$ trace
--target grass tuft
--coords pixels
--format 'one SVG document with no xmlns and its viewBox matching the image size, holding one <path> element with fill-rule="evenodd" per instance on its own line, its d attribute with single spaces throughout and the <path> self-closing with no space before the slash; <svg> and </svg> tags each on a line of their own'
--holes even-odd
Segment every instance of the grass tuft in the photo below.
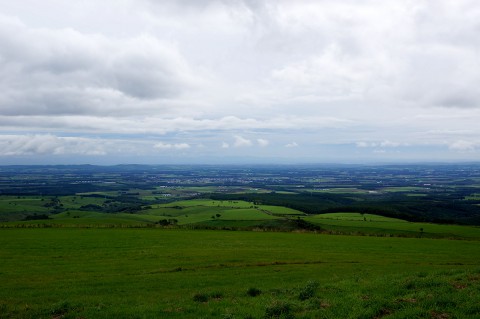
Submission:
<svg viewBox="0 0 480 319">
<path fill-rule="evenodd" d="M 318 290 L 319 283 L 315 281 L 310 281 L 302 288 L 301 289 L 299 295 L 299 299 L 302 301 L 309 299 L 315 296 L 316 292 L 317 288 Z"/>
<path fill-rule="evenodd" d="M 49 313 L 55 317 L 62 317 L 71 312 L 75 312 L 80 308 L 77 306 L 72 304 L 71 302 L 67 301 L 59 301 L 52 306 Z"/>
<path fill-rule="evenodd" d="M 223 298 L 223 294 L 220 292 L 212 292 L 210 293 L 196 293 L 193 297 L 193 301 L 198 302 L 205 303 L 212 299 L 218 300 Z"/>
<path fill-rule="evenodd" d="M 286 302 L 276 300 L 270 305 L 266 307 L 265 314 L 264 318 L 273 318 L 290 319 L 295 317 L 292 313 L 292 305 Z"/>
</svg>

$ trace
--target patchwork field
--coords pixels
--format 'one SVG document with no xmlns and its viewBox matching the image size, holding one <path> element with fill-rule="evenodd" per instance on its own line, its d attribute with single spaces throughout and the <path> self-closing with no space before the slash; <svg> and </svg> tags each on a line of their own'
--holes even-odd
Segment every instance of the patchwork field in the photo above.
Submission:
<svg viewBox="0 0 480 319">
<path fill-rule="evenodd" d="M 149 229 L 1 229 L 0 234 L 1 281 L 0 298 L 0 317 L 5 318 L 372 318 L 413 318 L 478 318 L 480 309 L 474 297 L 480 293 L 480 246 L 477 241 L 462 241 L 458 240 L 340 236 L 299 233 L 201 231 Z"/>
<path fill-rule="evenodd" d="M 282 206 L 262 205 L 240 200 L 222 200 L 200 199 L 176 201 L 165 204 L 157 204 L 146 206 L 141 210 L 134 213 L 129 212 L 119 213 L 105 213 L 94 210 L 108 201 L 104 197 L 64 196 L 56 198 L 25 197 L 21 198 L 8 197 L 3 200 L 3 206 L 10 216 L 15 216 L 18 212 L 11 213 L 11 208 L 22 210 L 37 209 L 39 214 L 46 211 L 45 203 L 50 204 L 60 205 L 65 211 L 49 215 L 47 219 L 35 219 L 23 221 L 16 221 L 0 223 L 0 227 L 15 227 L 19 226 L 42 227 L 50 225 L 60 227 L 151 227 L 160 224 L 164 226 L 222 228 L 251 229 L 255 227 L 285 230 L 292 230 L 299 226 L 293 223 L 304 221 L 318 227 L 317 232 L 330 232 L 344 234 L 387 236 L 444 238 L 471 239 L 480 238 L 480 228 L 476 226 L 447 225 L 428 223 L 410 222 L 400 219 L 371 214 L 350 213 L 350 212 L 313 215 L 306 215 L 302 212 Z M 300 228 L 305 229 L 305 225 L 301 223 Z"/>
</svg>

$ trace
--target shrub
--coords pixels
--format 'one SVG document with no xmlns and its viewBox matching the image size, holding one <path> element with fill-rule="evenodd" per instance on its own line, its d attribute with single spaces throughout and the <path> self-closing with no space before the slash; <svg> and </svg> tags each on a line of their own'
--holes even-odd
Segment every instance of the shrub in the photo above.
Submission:
<svg viewBox="0 0 480 319">
<path fill-rule="evenodd" d="M 261 294 L 261 290 L 257 288 L 252 287 L 247 290 L 247 295 L 253 297 L 255 297 Z"/>
<path fill-rule="evenodd" d="M 193 301 L 198 302 L 206 302 L 210 299 L 209 298 L 208 294 L 202 293 L 196 293 L 193 297 Z"/>
<path fill-rule="evenodd" d="M 38 216 L 35 212 L 34 215 L 29 215 L 24 218 L 25 221 L 34 220 L 46 220 L 51 219 L 48 215 L 44 214 L 38 214 Z"/>
</svg>

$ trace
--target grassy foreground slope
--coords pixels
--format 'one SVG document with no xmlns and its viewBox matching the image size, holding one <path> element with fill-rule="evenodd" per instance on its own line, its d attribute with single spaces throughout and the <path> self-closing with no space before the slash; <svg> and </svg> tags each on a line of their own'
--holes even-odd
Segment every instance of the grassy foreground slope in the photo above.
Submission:
<svg viewBox="0 0 480 319">
<path fill-rule="evenodd" d="M 305 233 L 242 232 L 144 229 L 0 229 L 0 283 L 0 317 L 7 318 L 415 318 L 479 318 L 480 308 L 476 300 L 480 293 L 480 246 L 478 241 L 431 239 L 334 236 Z"/>
</svg>

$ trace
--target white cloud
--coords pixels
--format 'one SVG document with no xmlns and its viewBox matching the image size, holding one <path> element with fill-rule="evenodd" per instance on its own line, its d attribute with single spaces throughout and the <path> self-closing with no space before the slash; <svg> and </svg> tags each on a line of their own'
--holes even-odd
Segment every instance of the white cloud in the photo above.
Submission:
<svg viewBox="0 0 480 319">
<path fill-rule="evenodd" d="M 74 137 L 59 137 L 49 134 L 41 135 L 35 134 L 37 135 L 0 135 L 0 155 L 7 156 L 30 155 L 106 155 L 105 145 L 105 141 L 100 141 L 93 139 Z"/>
<path fill-rule="evenodd" d="M 237 147 L 247 147 L 252 146 L 252 144 L 251 140 L 244 138 L 241 136 L 238 135 L 234 136 L 235 141 L 234 142 L 234 146 Z"/>
<path fill-rule="evenodd" d="M 384 147 L 398 147 L 402 145 L 401 143 L 389 141 L 390 140 L 385 140 L 381 142 L 380 141 L 379 146 Z"/>
<path fill-rule="evenodd" d="M 296 142 L 292 142 L 287 144 L 284 146 L 288 148 L 298 147 L 298 144 Z"/>
<path fill-rule="evenodd" d="M 371 147 L 372 144 L 368 142 L 362 141 L 359 142 L 358 143 L 357 141 L 356 146 L 362 148 Z M 373 146 L 375 146 L 374 144 Z"/>
<path fill-rule="evenodd" d="M 190 145 L 186 143 L 177 143 L 173 144 L 169 143 L 159 142 L 154 145 L 154 148 L 164 150 L 169 149 L 182 150 L 189 149 L 190 147 Z"/>
<path fill-rule="evenodd" d="M 258 141 L 257 142 L 260 147 L 265 147 L 269 145 L 269 141 L 265 139 L 260 138 L 256 140 Z"/>
<path fill-rule="evenodd" d="M 230 147 L 231 146 L 227 143 L 226 142 L 222 142 L 221 147 L 225 149 Z"/>
<path fill-rule="evenodd" d="M 480 147 L 480 142 L 460 140 L 459 140 L 449 144 L 449 149 L 462 152 L 471 151 L 473 151 Z"/>
<path fill-rule="evenodd" d="M 369 142 L 363 141 L 357 142 L 355 143 L 357 147 L 362 148 L 372 147 L 390 148 L 394 148 L 402 146 L 408 146 L 408 144 L 407 143 L 403 143 L 395 142 L 388 140 L 382 140 L 384 141 L 374 142 Z"/>
</svg>

